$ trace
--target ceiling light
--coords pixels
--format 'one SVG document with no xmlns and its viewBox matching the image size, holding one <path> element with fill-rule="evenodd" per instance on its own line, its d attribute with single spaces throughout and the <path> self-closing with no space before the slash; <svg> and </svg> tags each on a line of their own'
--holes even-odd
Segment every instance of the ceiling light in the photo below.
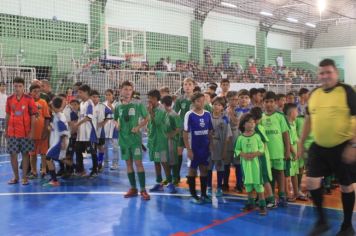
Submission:
<svg viewBox="0 0 356 236">
<path fill-rule="evenodd" d="M 262 11 L 261 10 L 260 14 L 266 16 L 271 16 L 269 17 L 273 16 L 273 14 L 268 12 Z"/>
<path fill-rule="evenodd" d="M 307 22 L 306 24 L 305 22 L 305 25 L 311 27 L 312 28 L 316 28 L 316 25 L 312 23 Z"/>
<path fill-rule="evenodd" d="M 326 0 L 318 0 L 318 6 L 320 13 L 324 11 L 326 8 Z"/>
<path fill-rule="evenodd" d="M 298 23 L 298 20 L 297 19 L 288 17 L 287 20 L 290 22 L 294 23 Z"/>
<path fill-rule="evenodd" d="M 225 2 L 221 2 L 221 6 L 227 7 L 230 8 L 237 8 L 237 6 L 231 3 Z"/>
</svg>

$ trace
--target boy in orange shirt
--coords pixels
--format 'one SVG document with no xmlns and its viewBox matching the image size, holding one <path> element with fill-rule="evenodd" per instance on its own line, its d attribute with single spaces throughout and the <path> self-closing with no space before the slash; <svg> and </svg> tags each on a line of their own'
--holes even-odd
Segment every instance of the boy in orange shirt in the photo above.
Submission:
<svg viewBox="0 0 356 236">
<path fill-rule="evenodd" d="M 37 155 L 40 154 L 41 156 L 41 160 L 42 166 L 41 171 L 41 175 L 43 178 L 46 174 L 46 154 L 48 150 L 48 137 L 49 131 L 48 129 L 50 117 L 49 110 L 46 100 L 40 98 L 41 90 L 40 85 L 32 85 L 30 88 L 30 94 L 35 101 L 36 106 L 38 111 L 36 115 L 35 122 L 35 128 L 33 137 L 35 148 L 33 152 L 30 152 L 30 159 L 31 173 L 29 178 L 32 179 L 37 178 Z"/>
</svg>

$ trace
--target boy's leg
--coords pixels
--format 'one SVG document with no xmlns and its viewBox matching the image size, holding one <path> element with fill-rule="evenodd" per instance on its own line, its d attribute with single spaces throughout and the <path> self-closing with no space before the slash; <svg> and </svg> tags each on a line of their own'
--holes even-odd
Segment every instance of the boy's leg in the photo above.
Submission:
<svg viewBox="0 0 356 236">
<path fill-rule="evenodd" d="M 242 171 L 241 164 L 235 164 L 235 169 L 236 181 L 236 185 L 235 187 L 238 192 L 242 192 L 243 191 L 242 186 L 243 188 L 242 177 Z"/>
<path fill-rule="evenodd" d="M 77 174 L 83 174 L 84 172 L 83 154 L 86 148 L 86 146 L 85 142 L 79 141 L 77 141 L 75 146 L 76 160 L 76 170 Z"/>
<path fill-rule="evenodd" d="M 181 176 L 180 177 L 181 170 L 183 159 L 183 144 L 182 146 L 177 148 L 178 156 L 177 168 L 178 176 L 178 183 L 180 182 Z"/>
<path fill-rule="evenodd" d="M 285 175 L 283 170 L 277 170 L 277 178 L 278 190 L 279 200 L 282 204 L 280 205 L 285 206 L 286 197 L 285 186 Z"/>
<path fill-rule="evenodd" d="M 103 165 L 104 163 L 104 168 L 108 168 L 109 164 L 109 144 L 111 143 L 113 147 L 114 144 L 112 143 L 114 143 L 112 139 L 108 138 L 105 140 L 104 149 L 104 159 L 103 163 L 104 161 Z"/>
<path fill-rule="evenodd" d="M 196 179 L 197 170 L 193 168 L 190 167 L 188 171 L 188 175 L 187 177 L 189 188 L 190 193 L 192 197 L 196 200 L 199 200 L 199 197 L 197 196 L 196 189 L 196 182 L 195 177 Z"/>
<path fill-rule="evenodd" d="M 265 215 L 267 214 L 266 207 L 266 202 L 264 194 L 264 189 L 263 185 L 259 185 L 257 186 L 256 187 L 256 191 L 258 195 L 259 201 L 260 215 Z"/>
<path fill-rule="evenodd" d="M 117 169 L 119 165 L 119 150 L 118 139 L 111 139 L 113 150 L 113 157 L 112 166 L 113 168 L 111 169 Z"/>
<path fill-rule="evenodd" d="M 163 162 L 160 164 L 162 164 L 168 184 L 171 184 L 172 182 L 171 168 L 170 167 L 168 163 L 167 162 Z"/>
<path fill-rule="evenodd" d="M 97 149 L 97 145 L 96 143 L 92 143 L 88 142 L 87 145 L 88 145 L 87 150 L 91 155 L 92 159 L 92 170 L 90 175 L 96 175 L 98 172 L 98 164 Z"/>
<path fill-rule="evenodd" d="M 212 178 L 214 166 L 214 162 L 213 160 L 209 160 L 209 163 L 207 175 L 207 185 L 210 190 L 211 190 L 212 186 Z"/>
<path fill-rule="evenodd" d="M 163 180 L 162 176 L 161 163 L 159 162 L 154 162 L 155 169 L 156 175 L 156 182 L 157 184 L 161 184 Z"/>
<path fill-rule="evenodd" d="M 29 162 L 29 153 L 27 152 L 23 153 L 22 154 L 22 166 L 23 164 L 22 168 L 23 166 L 22 173 L 23 171 L 22 176 L 23 179 L 27 179 L 27 175 L 29 170 L 30 163 Z"/>
<path fill-rule="evenodd" d="M 206 165 L 199 165 L 200 175 L 201 194 L 201 197 L 207 199 L 208 199 L 207 192 L 207 182 L 208 166 Z"/>
<path fill-rule="evenodd" d="M 228 164 L 224 166 L 224 172 L 223 185 L 223 189 L 226 191 L 230 190 L 229 189 L 229 185 L 230 169 L 230 164 Z"/>
<path fill-rule="evenodd" d="M 18 161 L 18 154 L 16 153 L 12 153 L 10 154 L 11 158 L 11 164 L 13 172 L 14 178 L 14 180 L 18 181 L 19 179 Z"/>
<path fill-rule="evenodd" d="M 31 174 L 34 176 L 38 175 L 37 174 L 37 156 L 36 152 L 32 152 L 34 153 L 31 153 L 29 159 L 30 157 L 30 166 Z"/>
<path fill-rule="evenodd" d="M 298 196 L 298 179 L 297 175 L 293 176 L 291 178 L 293 189 L 293 194 L 294 198 L 297 198 Z"/>
<path fill-rule="evenodd" d="M 55 181 L 55 182 L 57 181 L 57 177 L 55 171 L 55 167 L 53 163 L 52 159 L 47 157 L 46 162 L 47 160 L 48 169 L 51 176 L 51 181 Z"/>
</svg>

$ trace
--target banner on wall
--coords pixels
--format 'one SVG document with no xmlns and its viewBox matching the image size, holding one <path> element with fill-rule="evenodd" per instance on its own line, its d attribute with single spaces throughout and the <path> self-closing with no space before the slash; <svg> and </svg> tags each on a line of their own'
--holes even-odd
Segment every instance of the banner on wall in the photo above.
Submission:
<svg viewBox="0 0 356 236">
<path fill-rule="evenodd" d="M 249 90 L 253 88 L 264 88 L 264 84 L 258 83 L 230 83 L 230 90 L 233 91 L 238 91 L 242 89 L 245 89 Z M 202 90 L 203 91 L 207 89 L 209 84 L 210 83 L 198 83 L 198 85 Z M 218 94 L 219 94 L 221 90 L 219 86 L 216 92 Z"/>
</svg>

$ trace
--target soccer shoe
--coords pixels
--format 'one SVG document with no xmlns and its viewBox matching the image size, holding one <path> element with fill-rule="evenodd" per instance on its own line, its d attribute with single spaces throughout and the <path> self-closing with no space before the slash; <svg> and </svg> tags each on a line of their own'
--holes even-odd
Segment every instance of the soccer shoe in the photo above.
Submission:
<svg viewBox="0 0 356 236">
<path fill-rule="evenodd" d="M 203 201 L 198 197 L 192 197 L 190 201 L 190 202 L 194 204 L 199 205 L 203 204 Z"/>
<path fill-rule="evenodd" d="M 242 209 L 243 212 L 246 212 L 251 211 L 255 209 L 255 206 L 251 204 L 246 204 Z"/>
<path fill-rule="evenodd" d="M 266 206 L 267 208 L 268 209 L 272 209 L 277 208 L 277 204 L 276 206 L 275 202 L 269 202 L 269 204 L 268 202 Z"/>
<path fill-rule="evenodd" d="M 216 197 L 222 197 L 223 196 L 223 192 L 221 188 L 217 188 L 216 195 Z"/>
<path fill-rule="evenodd" d="M 163 182 L 162 180 L 162 184 L 165 186 L 169 183 L 167 179 L 166 178 Z"/>
<path fill-rule="evenodd" d="M 168 193 L 173 194 L 177 193 L 177 191 L 174 185 L 175 184 L 169 183 L 167 186 Z"/>
<path fill-rule="evenodd" d="M 201 196 L 201 198 L 200 198 L 203 204 L 204 203 L 212 203 L 212 199 L 208 196 Z"/>
<path fill-rule="evenodd" d="M 149 192 L 163 192 L 164 191 L 163 186 L 162 184 L 157 184 L 153 186 L 154 187 L 150 189 Z"/>
<path fill-rule="evenodd" d="M 212 189 L 213 188 L 209 187 L 207 189 L 207 194 L 208 196 L 212 196 Z"/>
<path fill-rule="evenodd" d="M 93 171 L 89 174 L 89 178 L 96 178 L 98 175 L 99 174 L 95 171 Z"/>
<path fill-rule="evenodd" d="M 146 192 L 148 191 L 144 190 L 140 192 L 141 197 L 142 199 L 147 201 L 150 200 L 150 195 Z"/>
<path fill-rule="evenodd" d="M 308 236 L 319 236 L 328 231 L 330 228 L 329 224 L 325 223 L 327 222 L 321 223 L 322 222 L 317 222 L 314 226 L 312 230 L 308 233 Z"/>
<path fill-rule="evenodd" d="M 355 231 L 352 225 L 351 225 L 347 227 L 341 226 L 341 227 L 340 231 L 335 235 L 337 236 L 353 236 L 355 235 Z"/>
<path fill-rule="evenodd" d="M 54 181 L 52 180 L 42 185 L 44 187 L 56 187 L 60 186 L 60 185 L 59 181 Z"/>
<path fill-rule="evenodd" d="M 268 215 L 267 214 L 267 212 L 266 207 L 260 207 L 259 210 L 259 215 L 264 216 Z"/>
<path fill-rule="evenodd" d="M 110 170 L 115 171 L 113 170 L 118 170 L 119 168 L 117 164 L 113 164 L 110 168 Z"/>
<path fill-rule="evenodd" d="M 32 173 L 27 177 L 32 180 L 34 179 L 37 179 L 38 178 L 38 174 L 34 174 Z"/>
<path fill-rule="evenodd" d="M 177 179 L 178 180 L 174 180 L 173 183 L 176 187 L 178 187 L 180 183 L 181 182 Z"/>
<path fill-rule="evenodd" d="M 283 207 L 284 208 L 288 206 L 286 198 L 280 198 L 278 204 L 279 207 Z"/>
<path fill-rule="evenodd" d="M 124 195 L 124 198 L 129 198 L 138 196 L 138 192 L 137 189 L 133 188 L 130 188 L 128 192 Z"/>
</svg>

